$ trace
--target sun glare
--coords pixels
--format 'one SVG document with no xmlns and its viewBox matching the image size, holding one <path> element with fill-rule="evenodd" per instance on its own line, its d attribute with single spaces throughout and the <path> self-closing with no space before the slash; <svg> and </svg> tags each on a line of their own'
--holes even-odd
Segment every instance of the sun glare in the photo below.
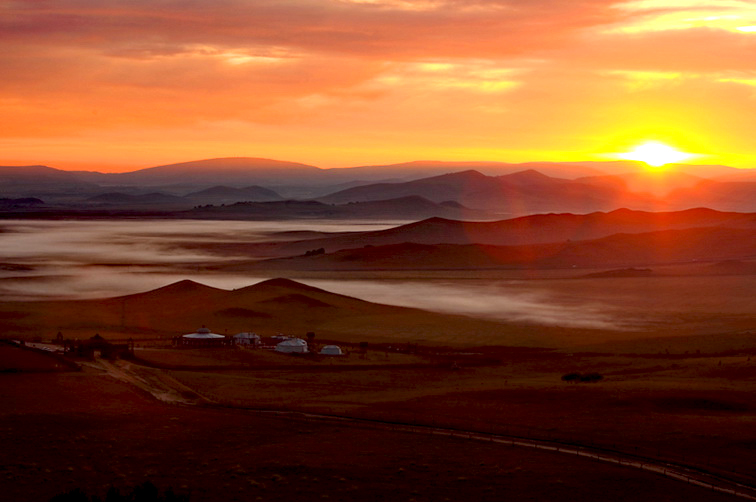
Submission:
<svg viewBox="0 0 756 502">
<path fill-rule="evenodd" d="M 619 154 L 618 157 L 623 159 L 641 161 L 655 168 L 658 168 L 670 163 L 683 161 L 694 157 L 694 155 L 680 151 L 674 148 L 659 142 L 646 142 L 636 147 L 632 150 L 626 153 Z"/>
</svg>

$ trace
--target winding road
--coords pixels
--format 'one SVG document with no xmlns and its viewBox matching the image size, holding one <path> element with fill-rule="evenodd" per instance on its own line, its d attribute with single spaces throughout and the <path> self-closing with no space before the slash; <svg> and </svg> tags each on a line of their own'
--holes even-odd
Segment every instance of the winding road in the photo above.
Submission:
<svg viewBox="0 0 756 502">
<path fill-rule="evenodd" d="M 750 500 L 756 500 L 756 487 L 723 477 L 694 466 L 664 462 L 658 459 L 633 455 L 618 451 L 575 444 L 564 444 L 532 438 L 482 433 L 478 432 L 349 417 L 290 411 L 248 409 L 239 407 L 232 407 L 252 413 L 349 425 L 349 424 L 409 433 L 453 437 L 517 447 L 523 447 L 582 457 L 598 461 L 639 469 L 719 492 Z M 134 364 L 124 361 L 111 362 L 98 358 L 92 366 L 97 367 L 116 379 L 130 384 L 167 404 L 226 407 L 200 394 L 161 371 L 150 368 L 146 371 L 136 372 Z"/>
</svg>

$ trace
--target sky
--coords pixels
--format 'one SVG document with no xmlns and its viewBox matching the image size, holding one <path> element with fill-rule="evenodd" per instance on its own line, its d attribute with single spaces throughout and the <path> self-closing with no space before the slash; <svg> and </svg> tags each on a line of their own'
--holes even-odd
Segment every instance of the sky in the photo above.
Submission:
<svg viewBox="0 0 756 502">
<path fill-rule="evenodd" d="M 241 156 L 271 158 L 330 168 L 417 160 L 560 161 L 609 160 L 645 141 L 657 141 L 697 155 L 694 162 L 756 168 L 756 2 L 749 0 L 123 0 L 0 0 L 0 165 L 43 164 L 60 168 L 122 171 L 205 158 Z"/>
</svg>

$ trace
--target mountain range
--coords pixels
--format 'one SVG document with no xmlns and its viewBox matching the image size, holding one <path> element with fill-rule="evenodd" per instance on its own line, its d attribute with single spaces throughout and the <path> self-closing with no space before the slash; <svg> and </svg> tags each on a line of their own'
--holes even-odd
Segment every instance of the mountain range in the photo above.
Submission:
<svg viewBox="0 0 756 502">
<path fill-rule="evenodd" d="M 449 244 L 454 245 L 511 246 L 528 246 L 544 244 L 563 244 L 575 241 L 586 241 L 622 234 L 640 234 L 675 230 L 720 228 L 738 230 L 756 230 L 756 213 L 721 212 L 709 209 L 700 208 L 674 212 L 649 212 L 624 209 L 586 214 L 541 214 L 496 221 L 462 221 L 435 217 L 378 231 L 354 232 L 327 237 L 317 236 L 306 240 L 244 245 L 250 248 L 261 248 L 268 257 L 289 257 L 303 254 L 310 250 L 322 248 L 327 253 L 370 246 L 398 245 L 408 243 L 427 245 Z"/>
<path fill-rule="evenodd" d="M 595 268 L 653 266 L 697 262 L 703 263 L 712 262 L 735 264 L 749 263 L 756 255 L 756 229 L 714 228 L 690 228 L 638 233 L 620 233 L 596 239 L 542 244 L 528 244 L 505 246 L 477 244 L 422 244 L 406 242 L 400 244 L 372 245 L 326 253 L 265 260 L 254 264 L 259 270 L 297 270 L 301 271 L 326 270 L 436 270 Z M 709 272 L 720 274 L 729 273 L 721 268 Z M 734 273 L 743 275 L 744 269 L 741 265 Z"/>
<path fill-rule="evenodd" d="M 493 219 L 497 217 L 552 212 L 586 213 L 624 208 L 653 211 L 708 207 L 725 211 L 756 211 L 756 170 L 735 169 L 723 166 L 676 165 L 663 172 L 647 172 L 638 162 L 626 161 L 571 163 L 415 162 L 382 166 L 324 169 L 304 164 L 256 158 L 221 158 L 160 166 L 126 173 L 107 173 L 59 170 L 44 166 L 0 166 L 0 198 L 38 197 L 52 210 L 111 209 L 180 211 L 208 205 L 219 206 L 245 202 L 268 202 L 286 200 L 312 201 L 336 205 L 394 200 L 410 197 L 421 198 L 435 204 L 455 205 L 471 210 L 472 217 Z M 434 215 L 449 216 L 440 206 Z"/>
</svg>

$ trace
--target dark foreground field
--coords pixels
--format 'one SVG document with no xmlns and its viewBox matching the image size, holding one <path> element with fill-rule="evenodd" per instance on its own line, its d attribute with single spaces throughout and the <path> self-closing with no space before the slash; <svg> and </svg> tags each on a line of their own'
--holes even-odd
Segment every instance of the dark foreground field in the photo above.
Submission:
<svg viewBox="0 0 756 502">
<path fill-rule="evenodd" d="M 535 500 L 539 501 L 594 500 L 716 501 L 734 498 L 634 469 L 562 454 L 461 439 L 430 436 L 348 424 L 336 425 L 295 416 L 266 416 L 238 409 L 168 405 L 88 364 L 81 372 L 11 373 L 0 374 L 0 489 L 5 500 L 38 501 L 76 487 L 103 497 L 109 486 L 127 488 L 148 480 L 163 489 L 170 487 L 180 493 L 191 493 L 191 501 L 242 500 Z M 453 371 L 445 370 L 382 372 L 378 369 L 324 374 L 286 370 L 256 373 L 233 373 L 172 372 L 186 382 L 217 381 L 213 390 L 234 399 L 269 405 L 283 394 L 291 408 L 312 408 L 315 401 L 342 413 L 367 405 L 368 409 L 415 413 L 426 403 L 431 414 L 442 408 L 453 415 L 479 414 L 479 418 L 491 417 L 491 398 L 522 411 L 532 408 L 534 425 L 550 413 L 562 421 L 583 421 L 587 415 L 571 416 L 570 397 L 549 383 L 552 377 L 531 364 L 531 371 L 525 379 L 506 381 L 517 388 L 492 393 L 491 369 Z M 697 413 L 698 420 L 715 430 L 727 414 Z M 585 400 L 588 389 L 574 387 L 585 407 L 596 410 L 603 402 L 601 397 Z M 753 424 L 753 410 L 740 410 L 741 420 Z M 154 368 L 133 367 L 138 375 L 162 371 Z M 606 425 L 620 435 L 631 424 Z M 458 392 L 450 392 L 449 379 L 459 380 Z M 636 408 L 631 394 L 625 406 Z M 677 430 L 678 439 L 684 441 L 684 430 Z M 658 411 L 647 410 L 651 419 Z M 207 383 L 196 387 L 210 390 Z"/>
</svg>

